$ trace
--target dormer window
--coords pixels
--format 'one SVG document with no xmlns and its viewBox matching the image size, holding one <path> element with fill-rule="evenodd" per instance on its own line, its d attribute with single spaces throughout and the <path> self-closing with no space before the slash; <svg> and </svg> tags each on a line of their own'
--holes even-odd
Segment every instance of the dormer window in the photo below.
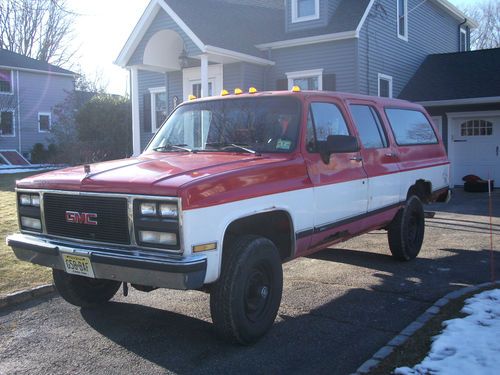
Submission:
<svg viewBox="0 0 500 375">
<path fill-rule="evenodd" d="M 319 19 L 319 0 L 291 0 L 292 8 L 292 23 L 307 21 Z"/>
<path fill-rule="evenodd" d="M 397 23 L 398 37 L 403 40 L 408 41 L 408 0 L 397 0 Z"/>
</svg>

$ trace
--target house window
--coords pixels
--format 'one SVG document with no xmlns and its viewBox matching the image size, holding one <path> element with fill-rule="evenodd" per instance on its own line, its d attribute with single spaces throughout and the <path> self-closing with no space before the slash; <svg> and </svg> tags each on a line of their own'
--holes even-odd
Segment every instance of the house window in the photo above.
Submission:
<svg viewBox="0 0 500 375">
<path fill-rule="evenodd" d="M 0 69 L 0 93 L 12 93 L 12 80 L 13 82 L 12 75 L 13 77 L 12 72 L 11 70 Z"/>
<path fill-rule="evenodd" d="M 461 124 L 460 128 L 461 132 L 461 136 L 493 136 L 493 126 L 492 122 L 487 121 L 483 120 L 469 120 Z"/>
<path fill-rule="evenodd" d="M 392 88 L 392 84 L 393 80 L 391 76 L 386 75 L 382 74 L 378 74 L 378 96 L 392 98 L 393 92 Z"/>
<path fill-rule="evenodd" d="M 192 91 L 191 89 L 192 94 L 198 98 L 201 98 L 202 96 L 202 92 L 201 81 L 199 82 L 192 82 Z M 213 96 L 213 86 L 214 80 L 209 80 L 208 85 L 208 96 Z"/>
<path fill-rule="evenodd" d="M 468 50 L 467 35 L 467 30 L 463 28 L 460 28 L 460 52 L 463 52 Z"/>
<path fill-rule="evenodd" d="M 39 113 L 38 116 L 39 132 L 50 132 L 51 128 L 51 114 L 49 113 Z"/>
<path fill-rule="evenodd" d="M 292 23 L 314 20 L 319 18 L 319 0 L 292 0 Z"/>
<path fill-rule="evenodd" d="M 399 38 L 407 41 L 408 39 L 408 0 L 397 0 L 397 20 L 398 36 Z"/>
<path fill-rule="evenodd" d="M 160 127 L 167 117 L 168 113 L 168 103 L 167 98 L 166 91 L 164 87 L 150 89 L 151 97 L 151 114 L 152 132 L 154 132 Z"/>
<path fill-rule="evenodd" d="M 0 114 L 0 136 L 14 136 L 14 112 L 12 111 L 1 111 Z"/>
<path fill-rule="evenodd" d="M 290 90 L 294 86 L 299 86 L 303 90 L 323 90 L 323 69 L 317 69 L 315 70 L 302 71 L 286 73 L 288 81 L 288 89 Z"/>
</svg>

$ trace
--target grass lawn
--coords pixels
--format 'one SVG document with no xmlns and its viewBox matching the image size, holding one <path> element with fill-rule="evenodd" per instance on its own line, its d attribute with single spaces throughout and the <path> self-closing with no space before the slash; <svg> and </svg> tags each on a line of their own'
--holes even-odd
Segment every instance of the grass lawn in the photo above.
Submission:
<svg viewBox="0 0 500 375">
<path fill-rule="evenodd" d="M 44 284 L 51 283 L 51 269 L 34 265 L 30 263 L 19 261 L 15 256 L 10 247 L 6 245 L 5 240 L 6 236 L 19 231 L 18 227 L 16 207 L 16 199 L 14 190 L 15 186 L 15 181 L 37 173 L 31 172 L 18 174 L 4 174 L 0 175 L 0 295 Z"/>
</svg>

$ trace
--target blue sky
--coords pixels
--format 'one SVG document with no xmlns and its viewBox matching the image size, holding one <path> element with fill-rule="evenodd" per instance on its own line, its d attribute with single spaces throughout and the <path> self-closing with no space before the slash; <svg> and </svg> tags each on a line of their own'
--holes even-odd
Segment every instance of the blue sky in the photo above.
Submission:
<svg viewBox="0 0 500 375">
<path fill-rule="evenodd" d="M 91 78 L 97 76 L 102 76 L 102 82 L 106 84 L 109 92 L 124 95 L 127 89 L 128 77 L 127 72 L 113 63 L 150 0 L 67 0 L 68 6 L 75 12 L 80 14 L 75 25 L 75 36 L 72 43 L 78 50 L 76 59 L 84 73 Z M 453 4 L 459 7 L 480 2 L 483 0 L 448 0 Z M 78 67 L 74 65 L 73 70 L 78 71 Z"/>
</svg>

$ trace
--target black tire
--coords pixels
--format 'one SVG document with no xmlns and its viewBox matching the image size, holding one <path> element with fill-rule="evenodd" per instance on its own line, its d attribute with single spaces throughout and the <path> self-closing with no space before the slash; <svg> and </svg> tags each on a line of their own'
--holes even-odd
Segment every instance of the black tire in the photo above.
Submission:
<svg viewBox="0 0 500 375">
<path fill-rule="evenodd" d="M 283 286 L 283 275 L 281 261 L 277 248 L 271 241 L 265 238 L 254 236 L 244 236 L 237 238 L 225 251 L 220 279 L 211 287 L 210 306 L 212 318 L 217 334 L 223 339 L 233 343 L 248 345 L 253 343 L 266 334 L 273 324 L 280 305 Z"/>
<path fill-rule="evenodd" d="M 53 269 L 53 278 L 55 286 L 60 295 L 68 302 L 76 306 L 83 307 L 95 307 L 109 301 L 116 293 L 120 287 L 121 283 L 117 281 L 98 279 L 94 279 L 76 275 L 72 275 L 57 269 Z"/>
<path fill-rule="evenodd" d="M 407 200 L 404 208 L 400 210 L 389 226 L 388 229 L 388 237 L 389 247 L 393 257 L 401 261 L 408 261 L 414 259 L 420 252 L 423 241 L 425 230 L 425 222 L 423 206 L 418 196 L 412 195 Z"/>
</svg>

